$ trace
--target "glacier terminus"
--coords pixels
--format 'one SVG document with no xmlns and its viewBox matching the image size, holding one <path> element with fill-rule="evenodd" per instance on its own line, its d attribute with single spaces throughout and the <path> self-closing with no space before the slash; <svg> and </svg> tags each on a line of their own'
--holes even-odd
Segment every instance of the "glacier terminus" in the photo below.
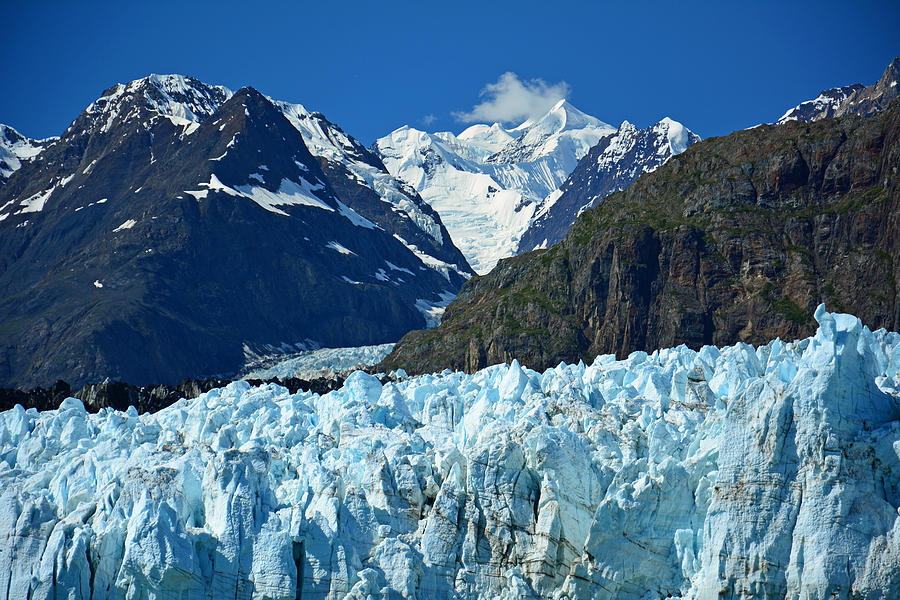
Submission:
<svg viewBox="0 0 900 600">
<path fill-rule="evenodd" d="M 900 589 L 900 334 L 866 328 L 854 315 L 830 313 L 818 307 L 818 333 L 804 340 L 692 350 L 683 346 L 555 367 L 539 373 L 513 363 L 492 366 L 471 375 L 449 371 L 410 378 L 400 371 L 382 380 L 360 371 L 350 376 L 341 389 L 322 395 L 239 381 L 149 415 L 105 409 L 90 415 L 74 397 L 50 412 L 17 407 L 0 415 L 0 598 L 299 598 L 308 599 L 419 598 L 898 598 Z"/>
</svg>

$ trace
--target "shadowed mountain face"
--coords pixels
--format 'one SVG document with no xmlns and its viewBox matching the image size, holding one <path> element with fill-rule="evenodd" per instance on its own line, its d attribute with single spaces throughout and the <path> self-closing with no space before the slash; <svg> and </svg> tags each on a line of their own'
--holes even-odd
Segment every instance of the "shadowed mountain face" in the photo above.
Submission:
<svg viewBox="0 0 900 600">
<path fill-rule="evenodd" d="M 502 261 L 489 275 L 471 279 L 448 308 L 438 329 L 408 333 L 380 367 L 420 372 L 451 368 L 470 370 L 516 358 L 536 369 L 605 353 L 624 354 L 684 343 L 696 347 L 704 344 L 759 343 L 777 337 L 792 339 L 814 332 L 813 309 L 822 301 L 831 309 L 855 312 L 870 327 L 900 328 L 900 306 L 897 282 L 900 277 L 900 103 L 895 102 L 885 111 L 866 119 L 855 116 L 805 123 L 794 121 L 775 127 L 767 125 L 698 143 L 578 218 L 563 241 L 556 246 Z"/>
<path fill-rule="evenodd" d="M 62 136 L 15 172 L 0 190 L 0 339 L 0 385 L 27 387 L 65 378 L 74 385 L 107 377 L 136 383 L 178 381 L 186 377 L 231 372 L 240 367 L 245 349 L 290 344 L 344 346 L 391 342 L 413 327 L 424 327 L 430 311 L 455 292 L 471 271 L 431 208 L 412 193 L 403 202 L 386 200 L 336 156 L 314 156 L 286 110 L 249 87 L 234 93 L 186 78 L 151 78 L 113 87 L 81 115 Z M 356 143 L 369 160 L 365 168 L 391 179 L 377 159 Z M 319 131 L 340 131 L 318 114 Z M 345 136 L 348 154 L 355 141 Z"/>
</svg>

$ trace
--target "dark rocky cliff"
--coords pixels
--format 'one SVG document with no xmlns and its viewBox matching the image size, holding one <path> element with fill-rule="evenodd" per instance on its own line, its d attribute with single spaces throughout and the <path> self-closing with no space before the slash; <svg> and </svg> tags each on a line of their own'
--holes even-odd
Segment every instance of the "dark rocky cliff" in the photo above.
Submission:
<svg viewBox="0 0 900 600">
<path fill-rule="evenodd" d="M 599 353 L 623 354 L 684 343 L 694 347 L 705 344 L 762 343 L 776 337 L 792 339 L 811 334 L 816 327 L 811 314 L 818 303 L 825 302 L 829 310 L 851 311 L 872 328 L 900 329 L 900 306 L 897 281 L 900 276 L 900 196 L 900 103 L 895 102 L 885 111 L 867 119 L 853 116 L 810 123 L 792 122 L 777 127 L 763 126 L 700 142 L 578 218 L 561 244 L 502 261 L 489 275 L 472 278 L 448 308 L 440 328 L 408 333 L 380 366 L 420 372 L 451 368 L 470 371 L 513 358 L 539 370 L 563 361 L 590 360 Z"/>
</svg>

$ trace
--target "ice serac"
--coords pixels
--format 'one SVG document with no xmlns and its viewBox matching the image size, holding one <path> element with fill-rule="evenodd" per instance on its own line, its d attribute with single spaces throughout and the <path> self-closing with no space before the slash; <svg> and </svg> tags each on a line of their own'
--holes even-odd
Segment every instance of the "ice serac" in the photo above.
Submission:
<svg viewBox="0 0 900 600">
<path fill-rule="evenodd" d="M 636 352 L 623 360 L 599 355 L 590 366 L 561 364 L 540 374 L 512 362 L 469 374 L 448 372 L 383 382 L 359 371 L 341 389 L 322 395 L 237 382 L 150 415 L 108 410 L 89 415 L 75 398 L 43 414 L 18 407 L 0 416 L 0 597 L 137 598 L 553 598 L 557 600 L 591 598 L 895 598 L 900 590 L 900 334 L 870 330 L 852 315 L 829 313 L 819 307 L 815 336 L 792 342 Z"/>
<path fill-rule="evenodd" d="M 611 193 L 625 189 L 643 173 L 652 172 L 672 157 L 683 152 L 701 138 L 678 122 L 667 117 L 650 127 L 641 130 L 625 120 L 615 133 L 603 137 L 582 159 L 560 187 L 541 201 L 527 230 L 522 234 L 518 244 L 517 253 L 553 246 L 563 238 L 578 215 L 595 206 Z"/>
<path fill-rule="evenodd" d="M 471 126 L 458 135 L 448 132 L 431 134 L 404 126 L 376 141 L 373 148 L 391 174 L 409 184 L 440 214 L 452 237 L 476 272 L 485 273 L 500 259 L 514 254 L 520 237 L 528 227 L 541 202 L 563 182 L 576 166 L 580 158 L 605 135 L 616 131 L 613 127 L 580 111 L 563 99 L 540 118 L 527 121 L 514 129 L 507 129 L 500 124 Z"/>
</svg>

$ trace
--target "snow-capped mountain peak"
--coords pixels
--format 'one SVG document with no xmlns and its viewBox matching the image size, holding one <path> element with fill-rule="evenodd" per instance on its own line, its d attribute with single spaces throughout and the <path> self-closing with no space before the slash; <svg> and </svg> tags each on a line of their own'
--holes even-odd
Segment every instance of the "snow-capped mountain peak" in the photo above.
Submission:
<svg viewBox="0 0 900 600">
<path fill-rule="evenodd" d="M 460 133 L 456 138 L 484 150 L 490 154 L 500 151 L 500 150 L 517 137 L 510 133 L 516 130 L 508 130 L 498 123 L 491 124 L 493 125 L 480 124 L 472 125 Z"/>
<path fill-rule="evenodd" d="M 786 112 L 775 124 L 780 125 L 793 120 L 808 122 L 851 114 L 868 117 L 884 109 L 900 96 L 900 57 L 896 57 L 886 68 L 878 82 L 868 86 L 856 84 L 824 90 L 815 99 L 804 102 Z"/>
<path fill-rule="evenodd" d="M 434 211 L 413 189 L 392 177 L 374 154 L 320 114 L 299 105 L 276 102 L 248 86 L 234 92 L 182 76 L 151 76 L 113 87 L 89 106 L 60 138 L 18 169 L 0 188 L 0 256 L 9 257 L 0 276 L 0 321 L 22 327 L 59 311 L 57 301 L 65 300 L 65 341 L 49 346 L 49 329 L 31 337 L 35 351 L 8 360 L 14 369 L 0 370 L 0 380 L 35 386 L 52 372 L 71 381 L 107 375 L 141 382 L 182 379 L 186 372 L 221 373 L 237 367 L 243 347 L 312 341 L 322 345 L 355 345 L 395 340 L 408 330 L 428 326 L 473 272 Z M 125 335 L 150 351 L 137 357 L 110 341 L 95 356 L 82 355 L 83 338 L 116 340 Z M 42 357 L 37 371 L 29 366 L 34 356 Z M 29 304 L 13 301 L 21 297 L 41 298 Z M 114 313 L 119 325 L 111 326 L 107 315 Z M 247 289 L 249 299 L 233 291 Z M 17 328 L 8 339 L 22 337 Z"/>
<path fill-rule="evenodd" d="M 188 122 L 198 122 L 212 114 L 233 95 L 232 91 L 222 86 L 213 86 L 188 76 L 178 75 L 152 75 L 125 84 L 117 84 L 88 106 L 84 113 L 95 118 L 104 117 L 106 120 L 100 131 L 107 131 L 118 118 L 128 120 L 139 116 L 142 109 L 154 111 L 161 115 Z"/>
<path fill-rule="evenodd" d="M 553 134 L 571 130 L 579 130 L 587 128 L 610 128 L 611 126 L 579 110 L 566 100 L 562 99 L 555 104 L 546 114 L 532 124 L 525 123 L 519 127 L 526 130 L 530 133 L 537 132 L 544 134 Z"/>
<path fill-rule="evenodd" d="M 614 127 L 581 111 L 565 100 L 560 100 L 540 118 L 527 121 L 509 132 L 519 134 L 517 138 L 509 142 L 499 151 L 486 159 L 486 162 L 499 164 L 535 161 L 554 153 L 561 154 L 574 154 L 579 159 L 603 136 L 615 131 Z"/>
<path fill-rule="evenodd" d="M 561 100 L 539 118 L 527 121 L 510 130 L 498 123 L 472 125 L 457 135 L 450 132 L 429 133 L 404 126 L 376 141 L 374 148 L 391 174 L 415 188 L 423 198 L 437 210 L 457 245 L 477 272 L 484 273 L 490 270 L 499 259 L 513 254 L 520 236 L 528 228 L 537 205 L 562 183 L 583 156 L 604 136 L 616 132 L 615 128 Z"/>
<path fill-rule="evenodd" d="M 664 132 L 667 140 L 671 154 L 679 154 L 685 151 L 692 142 L 693 133 L 680 123 L 668 117 L 664 117 L 653 127 L 654 131 Z"/>
<path fill-rule="evenodd" d="M 792 120 L 809 121 L 833 117 L 838 108 L 845 102 L 850 95 L 864 87 L 860 84 L 855 84 L 822 91 L 815 99 L 804 102 L 788 110 L 776 123 L 780 125 Z"/>
</svg>

